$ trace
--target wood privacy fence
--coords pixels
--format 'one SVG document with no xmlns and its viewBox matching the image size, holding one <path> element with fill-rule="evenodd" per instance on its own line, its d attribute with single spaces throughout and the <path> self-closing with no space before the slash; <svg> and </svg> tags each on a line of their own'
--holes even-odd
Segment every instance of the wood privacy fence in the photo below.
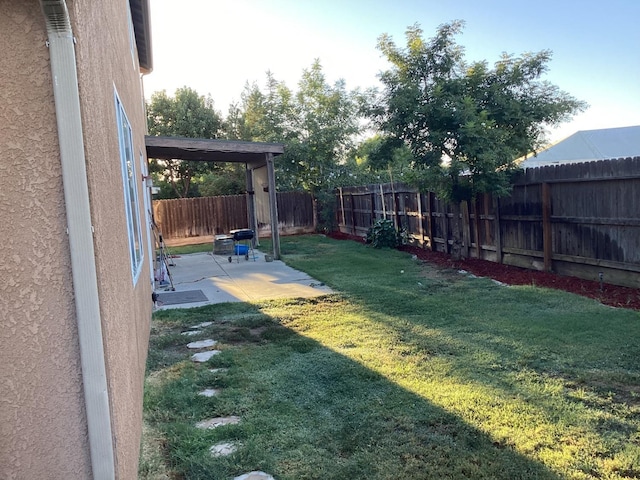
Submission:
<svg viewBox="0 0 640 480">
<path fill-rule="evenodd" d="M 207 237 L 218 234 L 225 234 L 232 230 L 248 227 L 247 200 L 245 195 L 189 198 L 166 200 L 157 200 L 153 202 L 153 208 L 154 218 L 160 229 L 165 239 L 170 240 L 197 237 Z M 301 233 L 314 231 L 313 201 L 309 194 L 297 192 L 277 192 L 279 232 L 283 234 Z M 269 219 L 262 218 L 258 215 L 259 236 L 267 236 L 271 235 Z"/>
<path fill-rule="evenodd" d="M 459 217 L 462 227 L 462 251 L 464 255 L 496 262 L 633 287 L 640 287 L 640 157 L 527 169 L 517 181 L 510 196 L 499 198 L 483 195 L 473 202 L 462 202 Z M 340 230 L 345 233 L 363 236 L 376 219 L 389 218 L 400 228 L 406 229 L 410 242 L 430 249 L 449 253 L 454 240 L 452 236 L 454 209 L 431 192 L 422 194 L 407 186 L 386 184 L 344 188 L 338 190 L 337 216 Z"/>
</svg>

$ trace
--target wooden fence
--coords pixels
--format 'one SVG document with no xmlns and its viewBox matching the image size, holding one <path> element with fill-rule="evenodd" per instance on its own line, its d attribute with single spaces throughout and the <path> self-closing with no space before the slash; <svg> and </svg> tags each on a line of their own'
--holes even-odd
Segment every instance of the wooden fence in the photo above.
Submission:
<svg viewBox="0 0 640 480">
<path fill-rule="evenodd" d="M 231 196 L 203 197 L 166 200 L 157 200 L 153 202 L 153 208 L 154 218 L 166 240 L 172 240 L 199 237 L 209 237 L 214 235 L 227 233 L 234 229 L 247 228 L 248 219 L 247 208 L 247 199 L 245 195 L 233 195 Z M 314 231 L 313 201 L 309 194 L 297 192 L 277 192 L 279 230 L 282 235 L 310 232 Z M 271 232 L 268 218 L 262 220 L 258 214 L 259 236 L 269 236 Z"/>
<path fill-rule="evenodd" d="M 533 269 L 554 271 L 560 274 L 640 288 L 640 157 L 527 169 L 517 181 L 510 196 L 500 198 L 484 195 L 472 203 L 462 202 L 460 210 L 462 229 L 462 253 L 468 256 Z M 392 218 L 397 226 L 406 229 L 412 243 L 437 251 L 450 252 L 452 243 L 453 215 L 452 206 L 438 199 L 434 193 L 421 194 L 403 184 L 341 188 L 338 193 L 338 221 L 341 232 L 364 236 L 374 221 L 380 218 Z"/>
</svg>

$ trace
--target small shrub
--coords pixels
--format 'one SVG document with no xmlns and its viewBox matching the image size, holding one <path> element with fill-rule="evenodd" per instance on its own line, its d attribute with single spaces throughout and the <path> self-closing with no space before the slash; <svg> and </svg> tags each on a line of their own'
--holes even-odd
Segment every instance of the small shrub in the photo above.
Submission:
<svg viewBox="0 0 640 480">
<path fill-rule="evenodd" d="M 394 226 L 392 221 L 387 219 L 380 219 L 375 222 L 372 227 L 370 227 L 367 233 L 366 242 L 376 248 L 395 248 L 399 245 L 400 235 Z"/>
<path fill-rule="evenodd" d="M 321 191 L 316 193 L 315 198 L 317 210 L 317 231 L 323 233 L 328 233 L 337 230 L 336 212 L 337 204 L 335 192 L 331 191 Z"/>
</svg>

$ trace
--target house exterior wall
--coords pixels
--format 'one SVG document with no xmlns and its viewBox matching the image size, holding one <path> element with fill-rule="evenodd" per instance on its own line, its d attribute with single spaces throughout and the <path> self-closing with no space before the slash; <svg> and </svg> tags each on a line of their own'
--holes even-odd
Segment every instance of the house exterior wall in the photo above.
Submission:
<svg viewBox="0 0 640 480">
<path fill-rule="evenodd" d="M 5 234 L 4 261 L 0 262 L 0 271 L 4 280 L 0 287 L 0 431 L 0 478 L 91 478 L 91 470 L 69 252 L 53 96 L 45 23 L 38 0 L 0 0 L 0 45 L 13 55 L 0 55 L 0 151 L 3 157 L 0 168 L 4 186 L 0 191 L 0 223 Z M 67 0 L 76 46 L 77 65 L 95 253 L 117 479 L 136 478 L 141 437 L 143 384 L 151 313 L 150 252 L 146 251 L 147 244 L 140 156 L 146 161 L 144 138 L 146 123 L 137 55 L 131 56 L 127 0 L 112 0 L 101 2 Z M 132 279 L 114 95 L 116 90 L 132 127 L 144 252 L 144 259 L 137 282 Z"/>
<path fill-rule="evenodd" d="M 143 248 L 147 245 L 143 197 L 144 185 L 140 169 L 140 155 L 146 160 L 145 138 L 146 124 L 141 78 L 136 51 L 132 56 L 129 32 L 128 0 L 115 0 L 100 2 L 83 0 L 72 2 L 71 13 L 76 42 L 76 50 L 80 91 L 91 92 L 91 95 L 81 95 L 81 108 L 83 120 L 92 216 L 96 232 L 95 245 L 108 383 L 110 397 L 117 477 L 122 479 L 137 478 L 142 422 L 142 405 L 145 365 L 152 307 L 151 294 L 152 290 L 149 265 L 151 254 L 147 252 L 135 285 L 131 273 L 127 228 L 114 95 L 116 90 L 132 128 L 140 220 L 142 224 Z"/>
<path fill-rule="evenodd" d="M 43 17 L 38 1 L 20 1 L 0 0 L 0 38 L 4 53 L 0 58 L 0 174 L 3 186 L 0 190 L 0 222 L 3 234 L 3 253 L 0 269 L 0 368 L 0 479 L 44 478 L 91 478 L 77 331 L 70 267 L 69 247 L 66 238 L 66 222 L 48 50 L 45 44 L 47 37 Z"/>
</svg>

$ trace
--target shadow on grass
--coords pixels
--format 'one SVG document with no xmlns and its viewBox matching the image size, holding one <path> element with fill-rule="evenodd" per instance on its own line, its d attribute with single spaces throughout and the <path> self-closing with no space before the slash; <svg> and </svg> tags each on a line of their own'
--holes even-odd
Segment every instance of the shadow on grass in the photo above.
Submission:
<svg viewBox="0 0 640 480">
<path fill-rule="evenodd" d="M 279 479 L 429 479 L 433 478 L 552 479 L 560 478 L 543 465 L 516 452 L 512 445 L 496 440 L 454 414 L 363 365 L 365 361 L 375 363 L 375 358 L 358 361 L 357 353 L 347 356 L 297 331 L 305 329 L 287 309 L 302 305 L 313 308 L 332 299 L 319 299 L 264 304 L 260 306 L 224 304 L 185 311 L 162 312 L 154 322 L 153 342 L 172 352 L 165 365 L 153 356 L 145 394 L 145 418 L 152 428 L 165 438 L 167 460 L 180 477 L 188 479 L 228 478 L 253 470 L 267 471 Z M 204 365 L 196 366 L 188 361 L 187 340 L 176 335 L 181 330 L 202 321 L 214 321 L 202 335 L 221 341 L 223 352 Z M 211 430 L 199 430 L 194 427 L 196 420 L 225 415 L 240 415 L 241 424 Z M 235 441 L 242 445 L 237 452 L 227 457 L 211 458 L 208 447 L 219 441 Z M 212 398 L 198 397 L 198 390 L 206 387 L 223 387 L 221 394 Z M 343 350 L 357 349 L 357 338 L 344 338 L 338 342 Z M 228 367 L 224 375 L 208 371 L 215 367 Z M 280 311 L 277 315 L 268 315 L 264 312 Z"/>
<path fill-rule="evenodd" d="M 640 343 L 640 317 L 637 312 L 613 309 L 576 295 L 528 286 L 503 288 L 486 279 L 472 279 L 452 271 L 435 270 L 399 252 L 375 250 L 352 242 L 341 242 L 315 236 L 283 240 L 283 252 L 294 254 L 286 261 L 342 292 L 348 300 L 343 309 L 332 313 L 318 325 L 317 315 L 302 304 L 280 320 L 286 325 L 355 360 L 482 431 L 489 432 L 493 440 L 553 468 L 559 474 L 574 478 L 623 478 L 640 476 Z M 354 318 L 334 320 L 345 315 L 346 308 Z M 378 351 L 371 352 L 371 345 L 379 345 Z M 376 357 L 390 357 L 383 361 Z"/>
<path fill-rule="evenodd" d="M 375 292 L 351 297 L 352 302 L 367 321 L 361 327 L 363 331 L 376 332 L 387 339 L 384 348 L 400 361 L 404 358 L 412 373 L 396 372 L 385 376 L 413 391 L 420 391 L 428 399 L 484 431 L 492 432 L 493 443 L 512 447 L 532 458 L 544 459 L 564 476 L 591 478 L 639 478 L 640 376 L 640 347 L 634 339 L 640 333 L 637 313 L 618 310 L 614 316 L 610 309 L 595 302 L 565 293 L 527 287 L 499 288 L 489 281 L 458 278 L 430 290 L 427 280 L 423 280 L 423 291 L 404 292 L 395 285 L 380 285 Z M 364 364 L 375 365 L 375 358 L 366 358 Z M 434 299 L 434 291 L 449 300 Z"/>
</svg>

